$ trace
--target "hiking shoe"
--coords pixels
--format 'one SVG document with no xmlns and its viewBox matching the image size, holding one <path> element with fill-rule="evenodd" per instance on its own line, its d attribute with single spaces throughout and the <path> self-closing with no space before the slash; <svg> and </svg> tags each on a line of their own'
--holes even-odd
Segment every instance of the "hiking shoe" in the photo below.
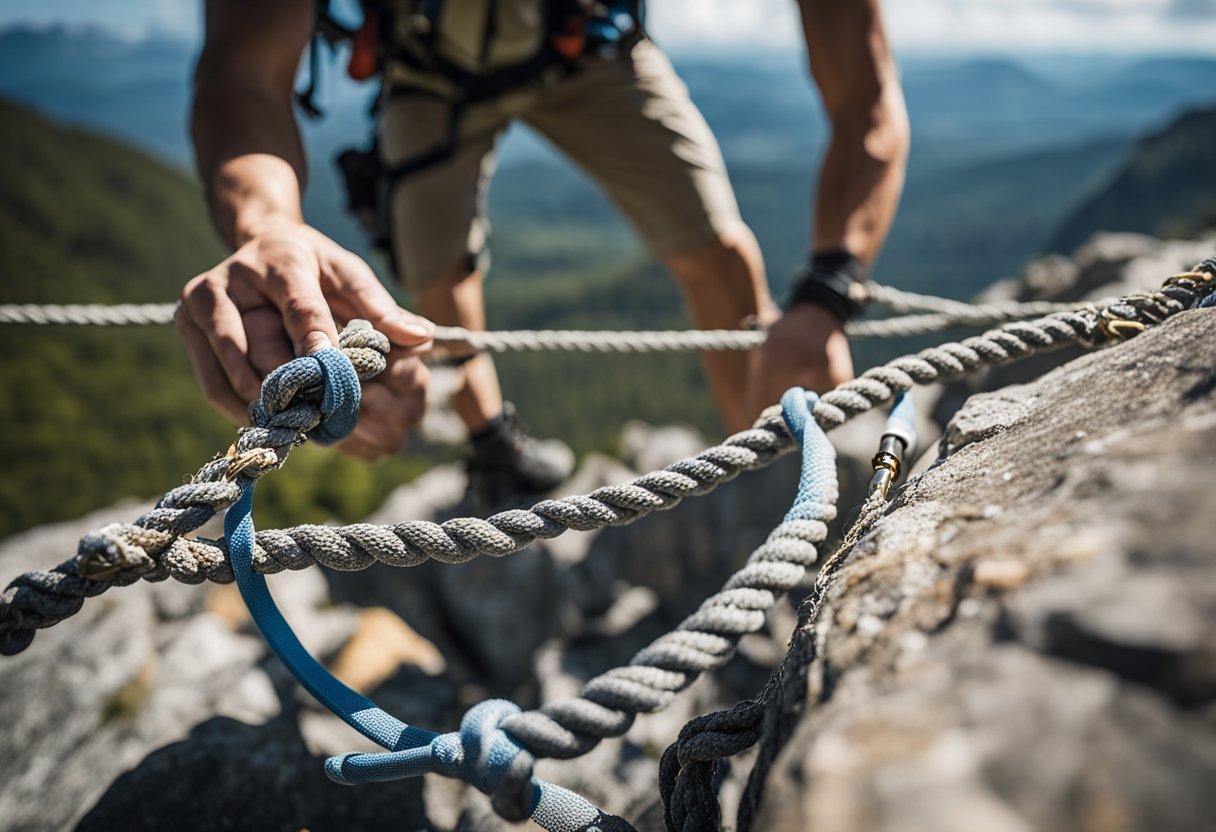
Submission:
<svg viewBox="0 0 1216 832">
<path fill-rule="evenodd" d="M 472 453 L 467 463 L 468 492 L 474 506 L 480 511 L 486 512 L 522 504 L 555 488 L 573 471 L 574 455 L 570 448 L 558 440 L 538 440 L 528 436 L 525 426 L 519 420 L 512 405 L 508 402 L 499 416 L 492 420 L 490 427 L 471 437 Z"/>
</svg>

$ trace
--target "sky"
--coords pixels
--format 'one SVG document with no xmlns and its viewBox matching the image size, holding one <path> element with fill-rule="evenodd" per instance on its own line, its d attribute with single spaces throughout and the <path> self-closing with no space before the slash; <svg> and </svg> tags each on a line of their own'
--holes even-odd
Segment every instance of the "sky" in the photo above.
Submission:
<svg viewBox="0 0 1216 832">
<path fill-rule="evenodd" d="M 883 0 L 889 32 L 897 50 L 910 53 L 1127 52 L 1164 51 L 1216 54 L 1216 0 Z M 649 27 L 657 40 L 672 52 L 689 54 L 799 48 L 800 37 L 795 0 L 648 0 Z M 199 35 L 200 1 L 194 0 L 6 0 L 0 6 L 0 27 L 16 23 L 51 24 L 68 22 L 103 25 L 132 38 L 155 32 L 196 40 Z"/>
</svg>

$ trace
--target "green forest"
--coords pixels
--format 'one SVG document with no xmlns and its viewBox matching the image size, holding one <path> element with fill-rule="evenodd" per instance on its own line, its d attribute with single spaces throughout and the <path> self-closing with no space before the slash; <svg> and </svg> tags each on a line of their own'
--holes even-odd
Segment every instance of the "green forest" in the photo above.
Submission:
<svg viewBox="0 0 1216 832">
<path fill-rule="evenodd" d="M 0 326 L 0 420 L 9 428 L 0 433 L 0 454 L 6 474 L 0 481 L 0 537 L 47 522 L 73 517 L 130 496 L 152 497 L 177 484 L 232 441 L 235 429 L 210 409 L 199 392 L 181 346 L 170 327 L 84 328 Z M 184 281 L 224 256 L 210 228 L 198 189 L 188 177 L 118 143 L 50 122 L 0 101 L 0 181 L 5 184 L 0 206 L 0 302 L 162 302 L 176 298 Z M 393 485 L 417 475 L 428 463 L 408 456 L 367 467 L 330 450 L 304 447 L 291 457 L 291 475 L 269 477 L 259 496 L 259 522 L 266 526 L 363 517 Z"/>
</svg>

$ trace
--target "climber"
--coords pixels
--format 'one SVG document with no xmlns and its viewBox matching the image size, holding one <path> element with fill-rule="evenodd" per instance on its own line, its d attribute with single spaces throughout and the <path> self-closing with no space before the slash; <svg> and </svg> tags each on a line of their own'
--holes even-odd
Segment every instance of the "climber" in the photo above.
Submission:
<svg viewBox="0 0 1216 832">
<path fill-rule="evenodd" d="M 535 0 L 490 4 L 482 0 L 431 0 L 406 17 L 390 16 L 385 4 L 365 3 L 365 26 L 353 35 L 357 73 L 379 70 L 384 80 L 374 162 L 384 176 L 369 189 L 389 191 L 386 232 L 400 279 L 414 292 L 420 312 L 439 323 L 479 328 L 485 325 L 482 292 L 486 231 L 480 208 L 497 138 L 512 119 L 525 120 L 584 166 L 617 203 L 679 282 L 695 322 L 701 328 L 737 328 L 753 317 L 770 327 L 769 343 L 755 354 L 706 353 L 703 360 L 724 424 L 740 430 L 792 383 L 824 390 L 852 376 L 843 322 L 859 308 L 849 290 L 878 252 L 897 205 L 907 148 L 907 117 L 876 0 L 804 0 L 800 2 L 812 68 L 834 130 L 820 181 L 810 263 L 782 315 L 771 302 L 758 246 L 740 217 L 716 142 L 668 61 L 643 32 L 637 10 L 628 5 L 552 2 L 538 15 Z M 257 4 L 210 0 L 206 13 L 206 41 L 197 69 L 192 125 L 198 163 L 216 225 L 235 254 L 186 286 L 176 324 L 210 402 L 241 421 L 263 375 L 287 357 L 335 340 L 334 318 L 368 317 L 395 346 L 384 381 L 371 384 L 358 429 L 343 449 L 367 459 L 395 452 L 422 415 L 428 374 L 419 357 L 430 341 L 429 322 L 398 308 L 365 264 L 304 223 L 299 205 L 306 167 L 290 100 L 296 66 L 314 28 L 312 5 L 301 0 L 273 0 Z M 454 403 L 473 438 L 470 478 L 489 494 L 546 489 L 564 473 L 537 452 L 504 405 L 491 359 L 479 354 L 464 361 Z"/>
</svg>

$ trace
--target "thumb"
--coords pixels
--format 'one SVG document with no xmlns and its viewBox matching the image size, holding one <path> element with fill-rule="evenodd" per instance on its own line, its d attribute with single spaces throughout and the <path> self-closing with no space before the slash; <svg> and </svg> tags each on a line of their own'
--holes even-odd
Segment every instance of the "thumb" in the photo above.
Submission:
<svg viewBox="0 0 1216 832">
<path fill-rule="evenodd" d="M 434 332 L 434 324 L 430 321 L 401 308 L 368 267 L 359 260 L 358 268 L 349 268 L 343 276 L 357 316 L 367 319 L 378 330 L 385 334 L 394 345 L 416 350 L 429 348 Z"/>
<path fill-rule="evenodd" d="M 399 307 L 394 303 L 391 309 L 379 314 L 368 309 L 366 316 L 373 325 L 387 336 L 392 343 L 398 346 L 418 349 L 429 348 L 434 334 L 434 326 L 432 322 Z"/>
</svg>

